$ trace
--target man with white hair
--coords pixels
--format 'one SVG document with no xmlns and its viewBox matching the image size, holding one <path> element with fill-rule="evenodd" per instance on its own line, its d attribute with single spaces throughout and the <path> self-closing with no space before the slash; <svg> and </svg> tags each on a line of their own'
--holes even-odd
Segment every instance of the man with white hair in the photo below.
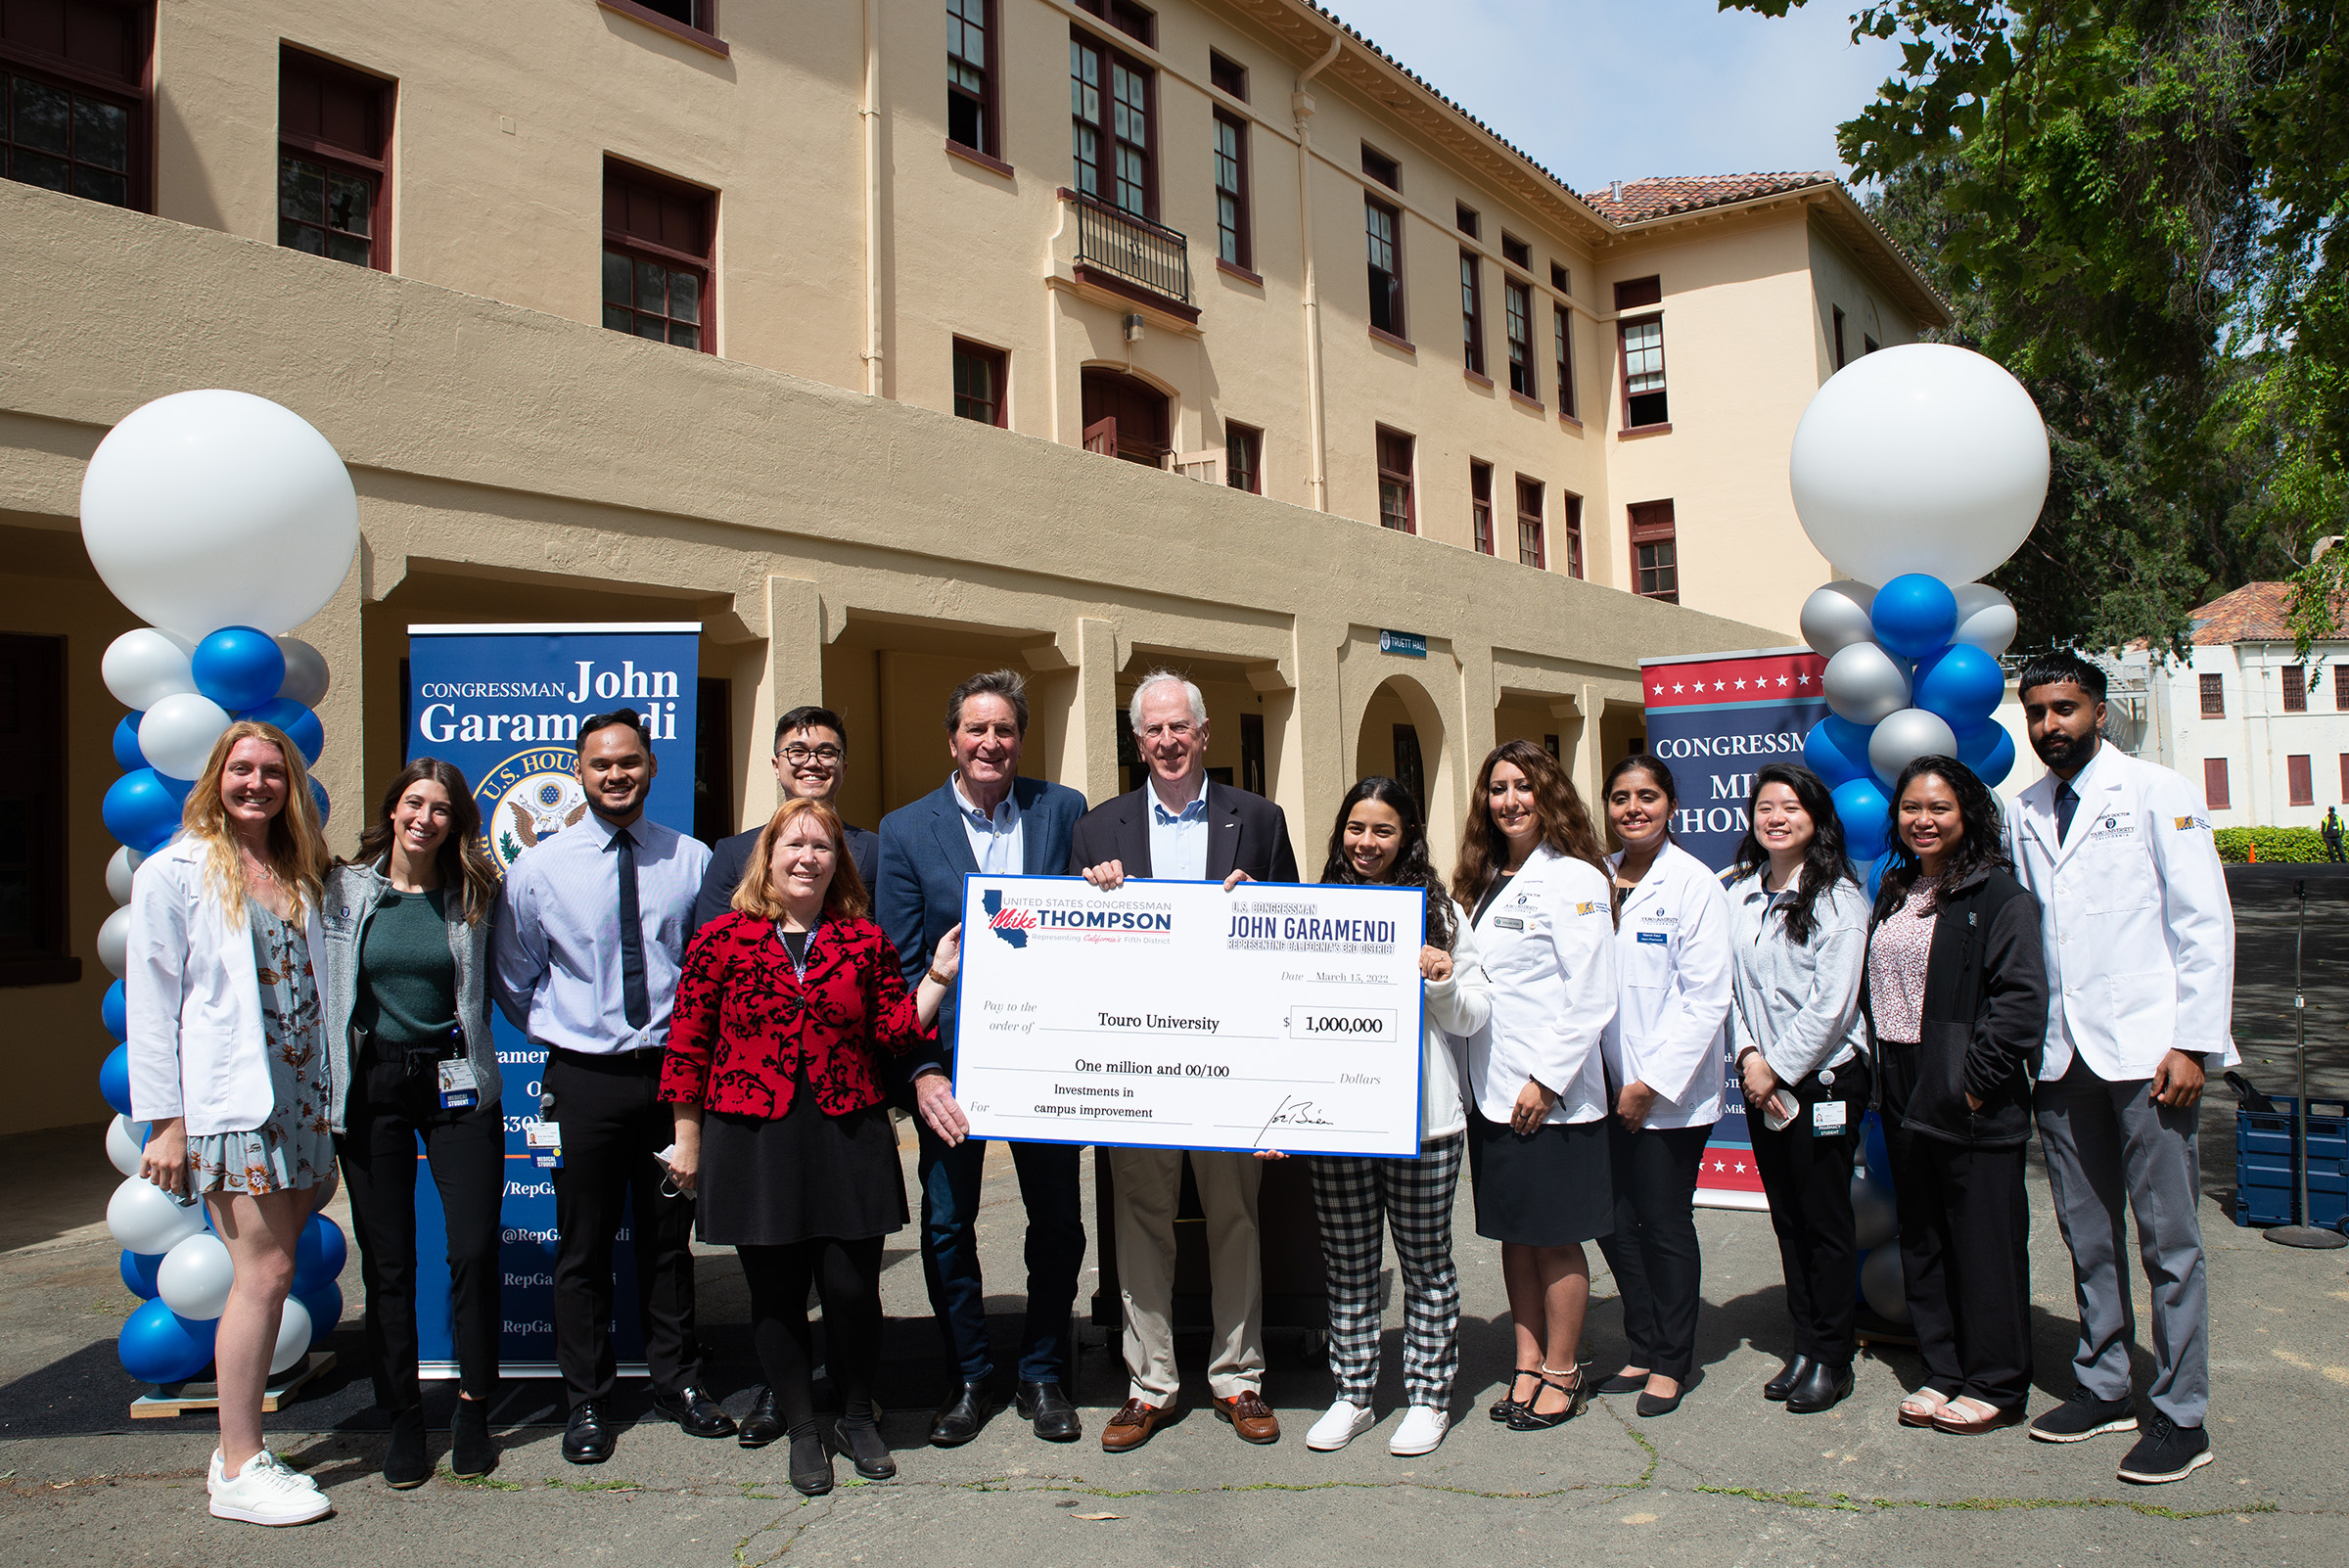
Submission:
<svg viewBox="0 0 2349 1568">
<path fill-rule="evenodd" d="M 1194 683 L 1161 669 L 1144 677 L 1131 697 L 1128 724 L 1151 773 L 1146 785 L 1087 812 L 1075 826 L 1069 871 L 1105 890 L 1131 878 L 1221 881 L 1227 890 L 1244 881 L 1297 882 L 1299 872 L 1281 809 L 1263 797 L 1209 780 L 1206 770 L 1210 726 L 1203 698 Z M 1102 1434 L 1104 1451 L 1118 1453 L 1138 1447 L 1174 1415 L 1179 1385 L 1172 1328 L 1175 1216 L 1186 1151 L 1171 1149 L 1104 1148 L 1114 1185 L 1114 1230 L 1125 1315 L 1124 1350 L 1130 1379 L 1129 1398 Z M 1259 1160 L 1245 1152 L 1194 1149 L 1186 1152 L 1206 1216 L 1215 1343 L 1208 1375 L 1216 1412 L 1247 1442 L 1267 1445 L 1279 1438 L 1278 1420 L 1263 1400 L 1262 1275 L 1258 1227 Z"/>
</svg>

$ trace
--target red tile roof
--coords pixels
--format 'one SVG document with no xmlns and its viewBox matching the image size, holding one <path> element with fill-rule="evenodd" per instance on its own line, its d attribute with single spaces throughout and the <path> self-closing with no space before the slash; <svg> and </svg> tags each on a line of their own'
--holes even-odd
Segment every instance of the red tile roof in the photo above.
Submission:
<svg viewBox="0 0 2349 1568">
<path fill-rule="evenodd" d="M 2286 620 L 2293 584 L 2283 581 L 2252 581 L 2190 612 L 2190 638 L 2195 645 L 2210 646 L 2262 641 L 2289 641 L 2294 635 Z"/>
<path fill-rule="evenodd" d="M 1795 171 L 1712 175 L 1655 177 L 1616 182 L 1606 189 L 1581 194 L 1588 205 L 1617 223 L 1635 223 L 1705 208 L 1727 205 L 1794 190 L 1838 183 L 1835 174 L 1817 171 Z"/>
</svg>

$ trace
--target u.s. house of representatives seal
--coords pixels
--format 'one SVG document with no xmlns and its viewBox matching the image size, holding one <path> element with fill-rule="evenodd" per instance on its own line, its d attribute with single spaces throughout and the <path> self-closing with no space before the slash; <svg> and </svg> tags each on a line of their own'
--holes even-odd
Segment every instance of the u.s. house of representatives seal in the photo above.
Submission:
<svg viewBox="0 0 2349 1568">
<path fill-rule="evenodd" d="M 484 843 L 502 870 L 509 868 L 526 852 L 554 834 L 580 823 L 588 809 L 585 793 L 576 776 L 575 752 L 562 746 L 524 750 L 497 765 L 479 783 L 474 794 L 482 816 Z"/>
</svg>

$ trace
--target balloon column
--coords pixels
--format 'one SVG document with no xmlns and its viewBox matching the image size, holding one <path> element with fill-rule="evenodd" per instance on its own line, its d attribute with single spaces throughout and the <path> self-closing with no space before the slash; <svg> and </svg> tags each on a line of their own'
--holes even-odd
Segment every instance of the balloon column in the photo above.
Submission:
<svg viewBox="0 0 2349 1568">
<path fill-rule="evenodd" d="M 131 711 L 115 729 L 112 750 L 124 772 L 106 793 L 101 815 L 118 843 L 105 882 L 117 906 L 99 931 L 98 955 L 115 979 L 102 1002 L 103 1023 L 117 1043 L 101 1068 L 100 1090 L 117 1115 L 106 1133 L 107 1156 L 125 1176 L 107 1209 L 125 1285 L 145 1302 L 129 1315 L 117 1339 L 121 1362 L 136 1379 L 161 1386 L 194 1379 L 211 1360 L 213 1334 L 234 1278 L 230 1256 L 198 1204 L 183 1205 L 137 1174 L 148 1128 L 131 1120 L 125 987 L 133 884 L 139 865 L 179 831 L 184 803 L 218 738 L 236 718 L 275 724 L 314 765 L 326 738 L 314 709 L 329 688 L 328 667 L 315 647 L 284 634 L 321 610 L 340 587 L 356 553 L 356 497 L 345 468 L 324 437 L 294 413 L 257 395 L 199 390 L 163 397 L 132 411 L 97 447 L 81 489 L 82 533 L 91 561 L 116 599 L 151 623 L 123 634 L 105 651 L 101 672 L 110 691 Z M 286 1304 L 271 1371 L 288 1370 L 340 1320 L 345 1237 L 333 1221 L 313 1215 L 301 1237 L 293 1295 Z"/>
</svg>

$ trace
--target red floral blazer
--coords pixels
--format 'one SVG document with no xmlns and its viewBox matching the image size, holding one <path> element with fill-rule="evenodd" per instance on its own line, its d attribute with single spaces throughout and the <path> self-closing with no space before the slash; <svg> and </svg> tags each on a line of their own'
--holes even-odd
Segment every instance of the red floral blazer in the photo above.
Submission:
<svg viewBox="0 0 2349 1568">
<path fill-rule="evenodd" d="M 884 1098 L 881 1051 L 899 1056 L 933 1038 L 904 984 L 897 953 L 878 926 L 866 919 L 824 920 L 809 939 L 805 980 L 797 972 L 772 921 L 733 911 L 704 928 L 689 944 L 675 996 L 659 1098 L 739 1116 L 777 1120 L 791 1108 L 802 1062 L 820 1110 L 835 1117 L 877 1104 Z"/>
</svg>

